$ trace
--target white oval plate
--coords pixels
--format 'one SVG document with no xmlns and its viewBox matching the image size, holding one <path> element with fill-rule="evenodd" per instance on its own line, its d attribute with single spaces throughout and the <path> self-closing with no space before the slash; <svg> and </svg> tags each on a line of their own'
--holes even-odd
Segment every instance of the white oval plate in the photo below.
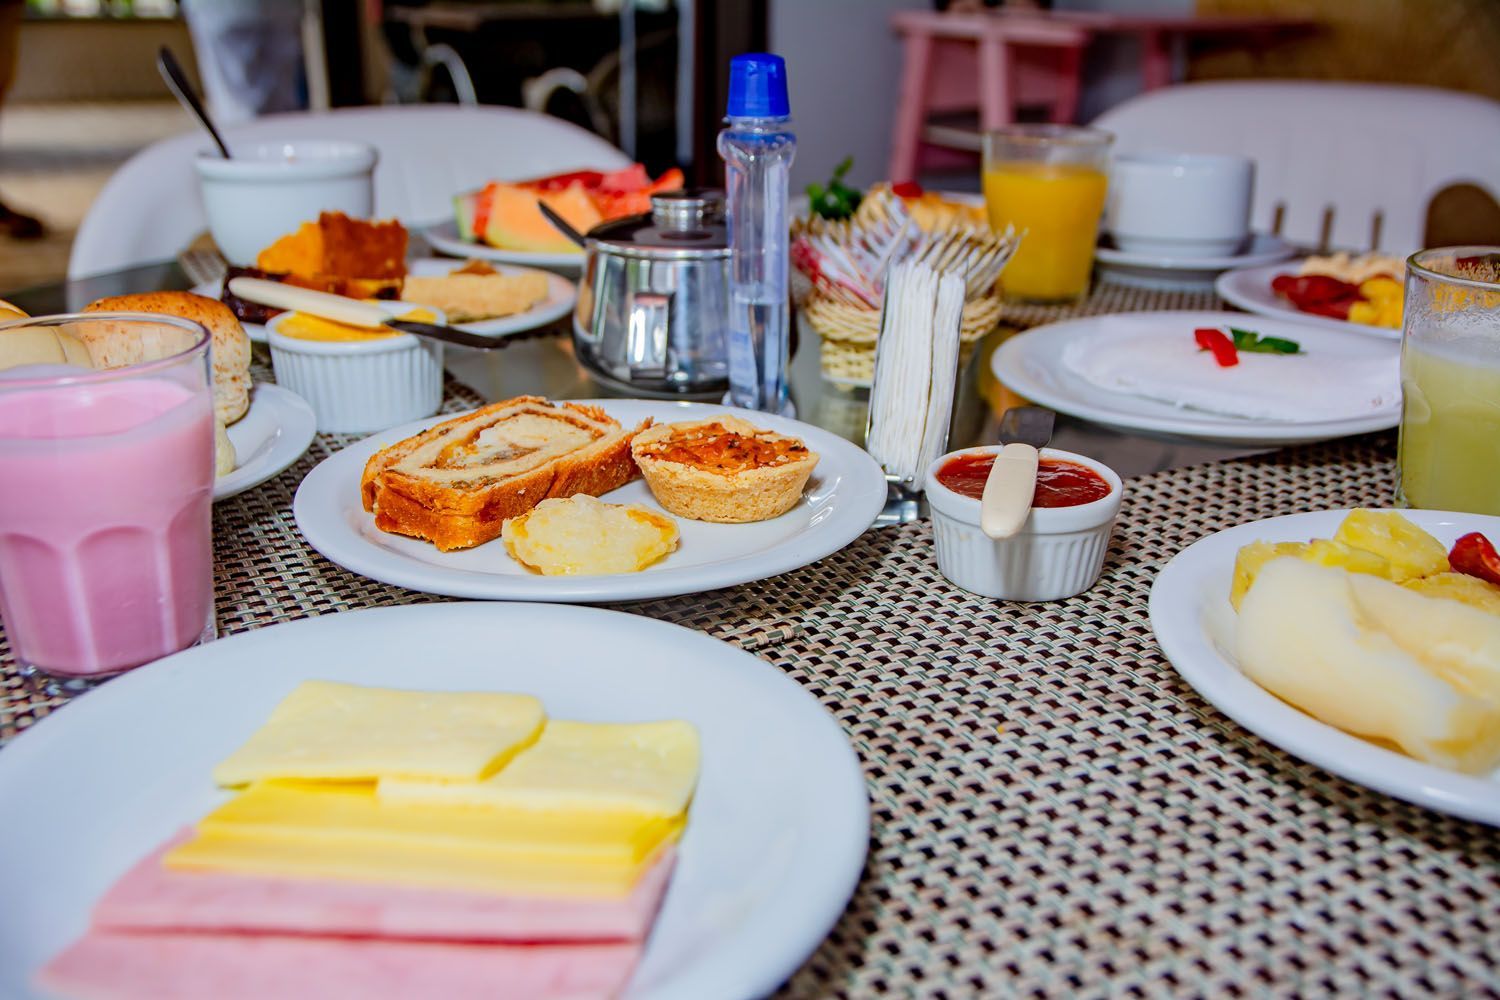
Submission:
<svg viewBox="0 0 1500 1000">
<path fill-rule="evenodd" d="M 868 799 L 859 761 L 839 725 L 814 697 L 776 668 L 723 642 L 677 626 L 620 612 L 559 606 L 438 603 L 352 612 L 261 628 L 172 656 L 104 684 L 39 722 L 0 753 L 0 802 L 5 802 L 5 850 L 0 853 L 0 996 L 30 999 L 27 981 L 38 967 L 85 929 L 90 908 L 107 886 L 144 853 L 227 798 L 211 782 L 210 769 L 254 731 L 295 684 L 313 678 L 416 689 L 518 691 L 540 696 L 552 717 L 596 721 L 688 720 L 699 728 L 702 751 L 700 779 L 669 891 L 627 996 L 636 1000 L 769 996 L 811 954 L 839 917 L 860 876 L 868 841 Z"/>
<path fill-rule="evenodd" d="M 612 399 L 591 401 L 627 427 L 649 417 L 664 423 L 701 419 L 718 414 L 733 414 L 764 428 L 801 438 L 820 458 L 800 503 L 776 519 L 746 524 L 713 524 L 674 516 L 680 531 L 679 549 L 641 572 L 614 575 L 546 577 L 529 571 L 509 555 L 499 538 L 471 549 L 444 553 L 425 541 L 379 531 L 361 503 L 359 478 L 370 455 L 452 415 L 430 418 L 372 436 L 325 459 L 302 481 L 293 504 L 296 523 L 309 544 L 331 561 L 363 576 L 418 591 L 467 598 L 569 602 L 601 602 L 646 599 L 711 590 L 770 577 L 805 566 L 838 551 L 869 528 L 885 504 L 887 489 L 883 471 L 865 451 L 829 432 L 788 418 L 706 404 Z M 641 503 L 659 509 L 646 484 L 638 479 L 602 497 L 610 503 Z"/>
<path fill-rule="evenodd" d="M 1217 276 L 1228 269 L 1261 265 L 1281 261 L 1293 255 L 1295 249 L 1275 235 L 1255 233 L 1252 237 L 1250 245 L 1238 254 L 1216 257 L 1187 258 L 1135 253 L 1116 248 L 1105 235 L 1096 249 L 1096 257 L 1102 275 L 1115 284 L 1158 290 L 1210 290 Z"/>
<path fill-rule="evenodd" d="M 1278 422 L 1218 415 L 1181 408 L 1164 402 L 1103 390 L 1068 371 L 1062 361 L 1063 350 L 1071 340 L 1099 336 L 1145 324 L 1181 328 L 1185 337 L 1199 326 L 1246 325 L 1247 317 L 1241 313 L 1180 311 L 1123 313 L 1087 317 L 1034 327 L 1005 341 L 991 357 L 991 369 L 997 378 L 1016 393 L 1059 412 L 1125 431 L 1153 433 L 1220 444 L 1268 447 L 1317 441 L 1392 428 L 1399 422 L 1399 405 L 1349 419 L 1328 421 Z M 1343 332 L 1261 318 L 1252 324 L 1259 333 L 1291 339 L 1309 345 L 1338 346 L 1340 350 L 1389 352 L 1393 366 L 1399 363 L 1399 346 Z"/>
<path fill-rule="evenodd" d="M 575 275 L 581 273 L 585 260 L 584 251 L 547 253 L 496 248 L 482 242 L 461 239 L 454 220 L 448 220 L 422 230 L 421 234 L 434 250 L 456 257 L 466 257 L 556 270 Z"/>
<path fill-rule="evenodd" d="M 268 383 L 255 383 L 252 388 L 250 407 L 242 418 L 226 430 L 236 452 L 237 467 L 230 473 L 215 479 L 213 492 L 215 501 L 231 497 L 257 486 L 283 471 L 297 461 L 311 444 L 316 432 L 316 418 L 310 406 L 303 398 L 287 389 Z"/>
<path fill-rule="evenodd" d="M 1351 322 L 1300 311 L 1276 294 L 1271 287 L 1272 280 L 1282 274 L 1296 275 L 1300 269 L 1301 260 L 1243 268 L 1227 271 L 1219 276 L 1214 287 L 1219 297 L 1237 307 L 1259 315 L 1325 328 L 1399 340 L 1402 334 L 1401 330 Z"/>
<path fill-rule="evenodd" d="M 576 283 L 550 271 L 541 271 L 547 276 L 548 296 L 525 312 L 509 316 L 454 325 L 458 329 L 483 335 L 500 336 L 537 329 L 559 320 L 570 312 L 576 299 Z M 409 273 L 421 276 L 442 276 L 461 266 L 461 262 L 448 258 L 417 258 L 408 263 Z M 222 293 L 222 280 L 195 286 L 191 292 L 217 299 Z M 243 326 L 252 342 L 267 342 L 266 326 L 246 322 Z M 501 265 L 495 269 L 505 275 L 539 270 L 535 268 Z"/>
<path fill-rule="evenodd" d="M 1150 620 L 1158 642 L 1177 672 L 1209 702 L 1240 725 L 1287 752 L 1365 786 L 1448 814 L 1500 826 L 1500 771 L 1487 778 L 1466 775 L 1413 759 L 1329 726 L 1272 695 L 1242 674 L 1232 656 L 1234 617 L 1228 598 L 1238 548 L 1253 541 L 1304 541 L 1316 537 L 1332 537 L 1348 510 L 1327 510 L 1278 517 L 1227 528 L 1198 541 L 1174 556 L 1157 576 L 1150 595 Z M 1404 509 L 1405 516 L 1449 546 L 1460 536 L 1475 530 L 1500 540 L 1500 517 Z"/>
</svg>

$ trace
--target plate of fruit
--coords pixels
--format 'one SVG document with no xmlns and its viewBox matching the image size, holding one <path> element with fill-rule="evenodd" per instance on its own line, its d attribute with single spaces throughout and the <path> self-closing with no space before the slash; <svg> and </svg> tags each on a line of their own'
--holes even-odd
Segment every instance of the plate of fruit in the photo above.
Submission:
<svg viewBox="0 0 1500 1000">
<path fill-rule="evenodd" d="M 1405 262 L 1402 258 L 1375 253 L 1359 254 L 1337 253 L 1224 272 L 1214 284 L 1220 298 L 1238 307 L 1257 314 L 1390 338 L 1400 338 L 1404 297 Z"/>
<path fill-rule="evenodd" d="M 1438 511 L 1359 510 L 1310 511 L 1226 528 L 1192 544 L 1169 561 L 1152 586 L 1149 616 L 1158 641 L 1177 672 L 1211 704 L 1254 734 L 1286 752 L 1359 784 L 1455 816 L 1500 826 L 1500 559 L 1491 540 L 1500 539 L 1500 517 Z"/>
<path fill-rule="evenodd" d="M 544 217 L 538 205 L 545 204 L 582 234 L 602 222 L 651 211 L 650 195 L 683 188 L 683 172 L 673 167 L 652 180 L 641 163 L 615 171 L 581 170 L 525 180 L 491 182 L 479 189 L 454 196 L 454 218 L 425 230 L 424 235 L 434 249 L 445 254 L 578 272 L 584 263 L 584 253 Z"/>
</svg>

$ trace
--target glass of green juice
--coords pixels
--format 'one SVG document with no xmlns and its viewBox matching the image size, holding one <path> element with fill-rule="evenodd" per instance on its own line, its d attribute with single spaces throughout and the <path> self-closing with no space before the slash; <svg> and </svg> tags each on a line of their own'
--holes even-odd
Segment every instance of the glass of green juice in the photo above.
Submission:
<svg viewBox="0 0 1500 1000">
<path fill-rule="evenodd" d="M 1419 508 L 1500 515 L 1500 246 L 1466 246 L 1422 250 L 1407 260 L 1401 368 L 1403 403 L 1399 445 L 1398 504 Z"/>
</svg>

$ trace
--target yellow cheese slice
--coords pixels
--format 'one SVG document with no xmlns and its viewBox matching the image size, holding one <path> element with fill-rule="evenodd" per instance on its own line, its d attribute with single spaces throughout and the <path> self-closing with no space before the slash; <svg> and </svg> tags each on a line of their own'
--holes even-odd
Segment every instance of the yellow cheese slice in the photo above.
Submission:
<svg viewBox="0 0 1500 1000">
<path fill-rule="evenodd" d="M 445 803 L 536 810 L 624 810 L 672 817 L 686 809 L 698 778 L 700 750 L 697 730 L 691 723 L 679 721 L 627 724 L 595 723 L 549 720 L 538 740 L 485 780 L 477 782 L 428 781 L 382 776 L 377 786 L 380 799 L 394 803 Z"/>
<path fill-rule="evenodd" d="M 635 864 L 653 853 L 678 822 L 678 817 L 615 810 L 549 810 L 393 803 L 378 800 L 372 783 L 265 782 L 255 784 L 201 820 L 196 829 L 203 834 L 223 832 L 245 836 L 255 836 L 288 844 L 382 845 L 440 852 L 468 848 L 522 861 L 592 864 Z"/>
<path fill-rule="evenodd" d="M 372 779 L 385 775 L 444 780 L 477 780 L 502 765 L 539 735 L 546 717 L 540 700 L 528 695 L 484 692 L 427 692 L 376 688 L 324 681 L 306 681 L 278 705 L 265 725 L 214 770 L 214 779 L 222 785 L 237 786 L 260 780 L 282 778 L 339 780 Z"/>
<path fill-rule="evenodd" d="M 414 848 L 356 842 L 282 841 L 272 838 L 221 831 L 203 833 L 171 850 L 163 862 L 169 869 L 305 879 L 329 879 L 436 889 L 453 889 L 523 896 L 573 896 L 604 899 L 626 897 L 667 846 L 679 837 L 682 823 L 676 822 L 654 851 L 635 863 L 603 864 L 562 863 L 512 855 L 474 847 Z"/>
</svg>

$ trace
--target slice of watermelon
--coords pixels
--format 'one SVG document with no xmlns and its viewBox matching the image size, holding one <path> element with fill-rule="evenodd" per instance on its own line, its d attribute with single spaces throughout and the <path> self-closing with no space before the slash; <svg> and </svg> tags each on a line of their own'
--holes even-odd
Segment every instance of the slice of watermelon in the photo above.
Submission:
<svg viewBox="0 0 1500 1000">
<path fill-rule="evenodd" d="M 568 172 L 515 182 L 514 186 L 521 187 L 541 193 L 565 190 L 575 184 L 580 184 L 587 190 L 596 189 L 606 175 L 599 171 L 589 170 Z"/>
<path fill-rule="evenodd" d="M 643 190 L 649 187 L 651 183 L 649 176 L 641 163 L 635 163 L 629 167 L 603 175 L 595 189 L 602 192 L 631 192 Z"/>
</svg>

